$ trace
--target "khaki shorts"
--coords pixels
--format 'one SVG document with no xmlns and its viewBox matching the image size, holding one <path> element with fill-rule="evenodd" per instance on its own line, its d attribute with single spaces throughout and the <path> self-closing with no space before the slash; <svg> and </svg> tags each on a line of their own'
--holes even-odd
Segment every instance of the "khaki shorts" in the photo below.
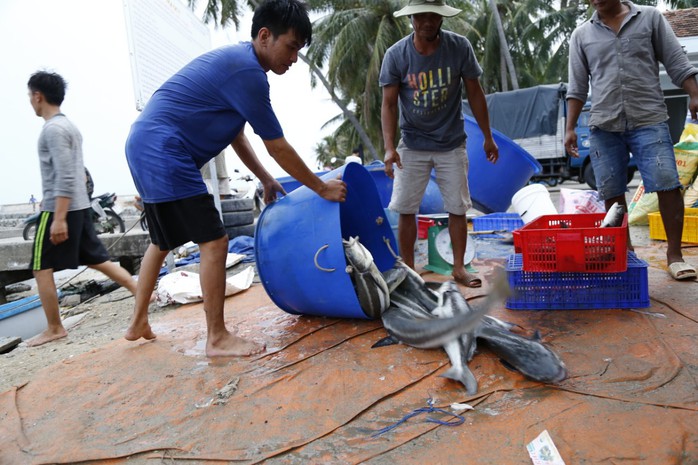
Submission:
<svg viewBox="0 0 698 465">
<path fill-rule="evenodd" d="M 438 186 L 443 199 L 445 212 L 456 215 L 465 215 L 472 205 L 467 178 L 468 160 L 464 144 L 452 150 L 444 152 L 435 152 L 411 150 L 401 141 L 397 148 L 402 164 L 402 169 L 394 168 L 394 178 L 393 189 L 389 209 L 402 214 L 417 214 L 433 169 L 436 182 Z"/>
</svg>

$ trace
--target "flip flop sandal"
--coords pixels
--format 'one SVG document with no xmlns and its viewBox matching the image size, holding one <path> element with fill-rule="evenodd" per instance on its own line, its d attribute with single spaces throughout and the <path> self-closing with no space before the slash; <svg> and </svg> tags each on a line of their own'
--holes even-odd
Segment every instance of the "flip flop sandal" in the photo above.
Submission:
<svg viewBox="0 0 698 465">
<path fill-rule="evenodd" d="M 669 265 L 669 272 L 672 277 L 676 280 L 680 280 L 695 279 L 697 275 L 696 270 L 693 266 L 688 263 L 684 262 L 675 262 Z"/>
<path fill-rule="evenodd" d="M 482 282 L 480 278 L 477 277 L 470 273 L 466 273 L 466 280 L 454 278 L 456 282 L 465 286 L 469 288 L 478 288 L 482 286 Z"/>
</svg>

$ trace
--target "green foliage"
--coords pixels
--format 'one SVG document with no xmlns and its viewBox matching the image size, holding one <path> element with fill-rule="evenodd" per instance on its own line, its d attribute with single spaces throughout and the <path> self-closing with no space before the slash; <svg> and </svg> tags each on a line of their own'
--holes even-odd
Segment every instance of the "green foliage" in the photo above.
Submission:
<svg viewBox="0 0 698 465">
<path fill-rule="evenodd" d="M 384 54 L 391 45 L 412 31 L 408 17 L 394 18 L 393 12 L 403 7 L 407 0 L 306 0 L 314 17 L 313 41 L 306 54 L 312 68 L 323 71 L 323 76 L 311 75 L 311 87 L 321 80 L 341 108 L 349 108 L 358 121 L 358 128 L 341 112 L 327 124 L 337 124 L 332 136 L 327 137 L 315 147 L 319 166 L 332 166 L 331 159 L 342 160 L 361 142 L 361 135 L 367 135 L 374 147 L 383 149 L 380 115 L 382 92 L 378 84 L 378 76 Z M 444 28 L 464 35 L 470 40 L 483 70 L 481 81 L 486 93 L 512 89 L 512 74 L 516 75 L 520 88 L 567 81 L 568 40 L 574 28 L 590 17 L 592 11 L 587 0 L 560 0 L 556 1 L 530 0 L 448 0 L 449 5 L 462 9 L 462 14 L 444 20 Z M 237 26 L 244 7 L 253 7 L 259 0 L 208 0 L 204 20 L 224 26 L 231 21 Z M 668 7 L 674 9 L 698 6 L 698 0 L 667 0 Z M 507 43 L 501 44 L 491 3 L 495 3 Z M 515 70 L 507 70 L 505 58 L 508 51 Z M 657 0 L 634 0 L 635 4 L 656 5 Z M 191 7 L 197 0 L 188 0 Z"/>
</svg>

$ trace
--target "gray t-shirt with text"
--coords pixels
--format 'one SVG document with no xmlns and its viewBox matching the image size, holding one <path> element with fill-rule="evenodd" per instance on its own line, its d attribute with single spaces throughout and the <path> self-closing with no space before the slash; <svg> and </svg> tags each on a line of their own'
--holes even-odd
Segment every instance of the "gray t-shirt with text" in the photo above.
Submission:
<svg viewBox="0 0 698 465">
<path fill-rule="evenodd" d="M 379 82 L 381 86 L 399 85 L 399 124 L 403 141 L 411 150 L 448 151 L 460 146 L 465 140 L 464 122 L 462 112 L 463 86 L 464 79 L 478 79 L 483 72 L 477 60 L 471 44 L 465 37 L 443 29 L 440 33 L 440 44 L 438 50 L 426 57 L 418 53 L 414 46 L 412 33 L 387 49 L 381 68 Z"/>
</svg>

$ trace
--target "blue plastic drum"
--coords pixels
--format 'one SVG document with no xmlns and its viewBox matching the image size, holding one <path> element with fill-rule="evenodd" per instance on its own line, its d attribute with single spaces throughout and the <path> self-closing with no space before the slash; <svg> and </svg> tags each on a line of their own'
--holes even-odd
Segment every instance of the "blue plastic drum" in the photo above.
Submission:
<svg viewBox="0 0 698 465">
<path fill-rule="evenodd" d="M 474 118 L 464 114 L 467 139 L 467 150 L 469 162 L 469 172 L 468 179 L 471 197 L 474 208 L 484 213 L 506 212 L 511 205 L 512 198 L 517 191 L 526 186 L 533 175 L 542 171 L 542 167 L 538 161 L 524 149 L 505 135 L 496 130 L 492 129 L 493 137 L 499 149 L 499 160 L 494 165 L 487 160 L 483 149 L 484 137 Z"/>
<path fill-rule="evenodd" d="M 374 161 L 364 166 L 371 175 L 375 183 L 382 206 L 386 209 L 390 202 L 393 189 L 393 180 L 386 175 L 384 169 L 384 163 L 379 161 Z M 442 196 L 436 183 L 433 173 L 428 184 L 419 209 L 419 214 L 429 214 L 442 213 L 444 209 Z M 276 178 L 280 183 L 286 192 L 289 193 L 301 186 L 302 184 L 290 176 Z M 314 173 L 320 176 L 326 175 L 327 171 Z"/>
<path fill-rule="evenodd" d="M 346 262 L 342 240 L 358 236 L 361 243 L 370 251 L 379 270 L 383 272 L 394 266 L 395 256 L 398 252 L 394 235 L 381 203 L 374 181 L 366 169 L 360 164 L 350 163 L 322 176 L 325 181 L 341 175 L 347 186 L 347 199 L 342 204 L 325 200 L 303 185 L 264 208 L 258 219 L 255 234 L 255 249 L 258 274 L 266 292 L 277 306 L 288 313 L 332 317 L 369 319 L 360 306 L 350 276 L 346 270 Z"/>
</svg>

